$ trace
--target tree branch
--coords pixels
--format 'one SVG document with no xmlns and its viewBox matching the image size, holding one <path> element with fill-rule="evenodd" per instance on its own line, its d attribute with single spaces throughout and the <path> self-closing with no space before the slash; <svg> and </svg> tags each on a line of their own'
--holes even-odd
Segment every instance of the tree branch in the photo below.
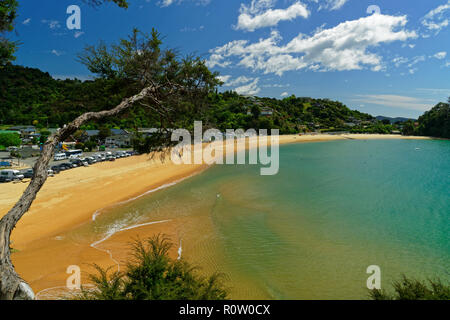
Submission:
<svg viewBox="0 0 450 320">
<path fill-rule="evenodd" d="M 144 88 L 141 92 L 133 96 L 122 101 L 119 105 L 112 109 L 98 112 L 89 112 L 82 115 L 50 136 L 44 146 L 43 150 L 34 167 L 34 174 L 30 183 L 19 200 L 14 206 L 0 221 L 0 300 L 25 299 L 34 299 L 34 295 L 31 289 L 18 275 L 15 271 L 11 261 L 10 242 L 10 236 L 17 223 L 30 208 L 38 193 L 47 179 L 47 169 L 55 149 L 59 143 L 63 141 L 76 131 L 86 122 L 92 120 L 98 120 L 107 117 L 116 115 L 129 108 L 146 97 L 150 97 L 155 101 L 156 93 L 159 87 L 155 85 L 153 86 Z"/>
</svg>

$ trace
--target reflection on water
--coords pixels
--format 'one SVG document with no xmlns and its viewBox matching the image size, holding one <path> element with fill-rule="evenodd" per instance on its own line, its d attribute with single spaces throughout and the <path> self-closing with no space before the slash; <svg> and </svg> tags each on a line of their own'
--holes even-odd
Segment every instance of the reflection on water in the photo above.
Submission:
<svg viewBox="0 0 450 320">
<path fill-rule="evenodd" d="M 183 257 L 199 265 L 208 273 L 219 271 L 227 274 L 234 298 L 318 299 L 358 299 L 366 297 L 366 268 L 370 265 L 380 265 L 382 272 L 382 285 L 386 287 L 403 273 L 420 277 L 434 276 L 449 277 L 446 268 L 450 263 L 449 223 L 450 205 L 448 190 L 450 186 L 450 145 L 448 141 L 341 141 L 283 146 L 280 150 L 280 173 L 275 176 L 260 176 L 258 166 L 218 166 L 177 185 L 100 212 L 94 221 L 70 233 L 72 240 L 94 243 L 124 228 L 150 222 L 173 219 L 175 226 L 177 239 L 171 239 L 176 243 L 183 239 Z"/>
</svg>

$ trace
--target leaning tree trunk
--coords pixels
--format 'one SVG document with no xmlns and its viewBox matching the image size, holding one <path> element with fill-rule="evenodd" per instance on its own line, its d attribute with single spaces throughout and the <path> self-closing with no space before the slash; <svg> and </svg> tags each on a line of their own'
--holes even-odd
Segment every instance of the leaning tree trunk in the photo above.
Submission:
<svg viewBox="0 0 450 320">
<path fill-rule="evenodd" d="M 147 97 L 158 103 L 156 91 L 156 86 L 144 88 L 139 94 L 124 100 L 117 106 L 110 110 L 86 113 L 82 115 L 50 136 L 44 146 L 43 150 L 34 167 L 34 174 L 30 183 L 19 200 L 14 206 L 0 221 L 0 300 L 26 300 L 35 299 L 34 294 L 30 286 L 23 280 L 17 274 L 11 261 L 10 242 L 10 236 L 12 231 L 18 222 L 29 209 L 39 191 L 47 179 L 47 168 L 57 145 L 76 131 L 84 123 L 91 120 L 97 120 L 106 117 L 116 115 L 130 107 L 135 103 Z"/>
</svg>

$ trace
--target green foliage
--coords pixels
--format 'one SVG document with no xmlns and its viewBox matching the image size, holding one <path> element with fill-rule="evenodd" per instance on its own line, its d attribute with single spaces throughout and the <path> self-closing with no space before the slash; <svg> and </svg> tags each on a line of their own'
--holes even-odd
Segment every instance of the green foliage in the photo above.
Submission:
<svg viewBox="0 0 450 320">
<path fill-rule="evenodd" d="M 407 120 L 409 121 L 404 122 L 402 132 L 403 135 L 411 136 L 416 134 L 416 130 L 414 122 L 411 120 Z"/>
<path fill-rule="evenodd" d="M 16 0 L 2 0 L 0 3 L 0 68 L 7 63 L 15 59 L 13 55 L 17 47 L 17 43 L 9 40 L 5 37 L 5 33 L 13 31 L 13 23 L 17 15 L 17 11 L 18 3 Z"/>
<path fill-rule="evenodd" d="M 429 111 L 425 112 L 418 120 L 417 123 L 410 120 L 403 123 L 403 127 L 402 132 L 403 135 L 419 135 L 435 137 L 442 138 L 450 138 L 450 96 L 447 103 L 439 103 Z"/>
<path fill-rule="evenodd" d="M 402 279 L 393 283 L 395 293 L 391 294 L 383 290 L 374 289 L 369 291 L 369 297 L 374 300 L 450 300 L 450 286 L 441 282 L 440 280 L 428 280 L 428 282 L 421 281 L 414 279 L 409 279 L 403 275 Z"/>
<path fill-rule="evenodd" d="M 75 144 L 75 149 L 84 150 L 84 143 L 78 142 Z"/>
<path fill-rule="evenodd" d="M 375 134 L 391 134 L 395 127 L 389 124 L 386 124 L 381 121 L 379 121 L 374 124 L 366 127 L 366 128 L 359 126 L 360 127 L 355 127 L 350 130 L 351 133 L 356 133 Z"/>
<path fill-rule="evenodd" d="M 99 6 L 105 3 L 110 2 L 116 3 L 119 7 L 124 8 L 128 8 L 128 1 L 126 0 L 82 0 L 93 6 Z"/>
<path fill-rule="evenodd" d="M 251 128 L 260 129 L 279 129 L 281 134 L 286 134 L 297 133 L 301 131 L 316 131 L 316 124 L 322 128 L 328 128 L 332 127 L 337 128 L 344 127 L 346 122 L 357 121 L 369 121 L 373 119 L 370 115 L 351 110 L 340 102 L 323 99 L 301 98 L 293 96 L 280 100 L 269 98 L 247 97 L 228 91 L 223 93 L 218 93 L 210 95 L 210 106 L 206 121 L 209 124 L 221 130 L 242 128 L 245 129 Z M 262 108 L 268 108 L 273 111 L 272 115 L 261 115 Z"/>
<path fill-rule="evenodd" d="M 101 141 L 105 141 L 106 138 L 110 136 L 111 136 L 111 132 L 110 128 L 106 127 L 107 126 L 102 126 L 101 128 L 100 126 L 98 137 Z"/>
<path fill-rule="evenodd" d="M 279 129 L 282 134 L 297 133 L 303 131 L 316 131 L 314 124 L 318 124 L 322 128 L 343 128 L 346 122 L 359 121 L 365 122 L 373 119 L 370 115 L 351 110 L 341 103 L 325 99 L 299 98 L 294 96 L 281 100 L 269 98 L 254 98 L 241 96 L 233 92 L 215 93 L 214 89 L 217 79 L 208 71 L 206 67 L 194 58 L 180 60 L 177 68 L 187 75 L 186 80 L 178 79 L 178 83 L 189 82 L 193 85 L 196 78 L 204 77 L 208 83 L 205 91 L 201 94 L 194 90 L 180 100 L 178 96 L 166 98 L 165 103 L 171 106 L 170 121 L 164 121 L 165 117 L 147 106 L 138 105 L 117 117 L 104 119 L 99 123 L 87 123 L 83 129 L 102 129 L 115 127 L 125 129 L 162 127 L 183 128 L 191 129 L 194 120 L 203 120 L 205 126 L 214 127 L 221 130 L 242 128 L 269 129 Z M 108 74 L 115 76 L 115 69 L 102 71 L 103 78 L 92 81 L 66 80 L 55 80 L 48 74 L 36 69 L 7 65 L 0 74 L 0 117 L 4 123 L 19 124 L 32 124 L 35 119 L 40 123 L 47 123 L 51 127 L 60 127 L 85 112 L 109 109 L 120 103 L 123 99 L 137 92 L 136 83 L 122 79 L 108 79 Z M 270 108 L 274 111 L 272 116 L 261 116 L 261 110 L 264 106 Z M 136 76 L 134 72 L 126 71 L 127 78 Z M 121 68 L 119 74 L 125 74 L 125 70 L 133 68 Z M 388 128 L 379 132 L 389 132 Z M 110 135 L 105 133 L 103 139 Z"/>
<path fill-rule="evenodd" d="M 207 277 L 199 276 L 196 268 L 183 260 L 174 260 L 169 257 L 169 251 L 173 245 L 165 237 L 158 235 L 143 241 L 136 240 L 132 245 L 133 253 L 131 261 L 127 264 L 126 271 L 122 273 L 116 271 L 110 275 L 109 271 L 96 266 L 97 274 L 89 276 L 96 289 L 91 290 L 83 288 L 81 294 L 75 299 L 90 300 L 222 300 L 227 298 L 227 291 L 223 285 L 221 276 L 217 274 Z"/>
<path fill-rule="evenodd" d="M 90 152 L 96 148 L 97 147 L 97 143 L 95 141 L 89 140 L 84 143 L 84 148 L 88 150 Z"/>
<path fill-rule="evenodd" d="M 421 135 L 446 138 L 450 138 L 450 103 L 439 103 L 429 111 L 425 112 L 419 119 L 419 127 L 416 132 Z"/>
<path fill-rule="evenodd" d="M 201 113 L 207 106 L 207 97 L 217 86 L 220 82 L 217 78 L 217 73 L 211 73 L 206 66 L 204 60 L 198 57 L 190 56 L 180 58 L 174 50 L 168 49 L 163 49 L 160 35 L 154 28 L 150 35 L 134 29 L 132 34 L 126 39 L 121 39 L 118 43 L 108 46 L 102 43 L 96 46 L 88 46 L 83 53 L 79 55 L 80 62 L 86 65 L 91 72 L 96 74 L 102 79 L 116 82 L 120 82 L 120 87 L 127 92 L 136 93 L 145 87 L 152 86 L 158 91 L 158 100 L 148 98 L 139 105 L 145 107 L 141 111 L 151 115 L 159 121 L 157 127 L 165 128 L 178 123 L 182 123 L 192 119 L 192 116 Z"/>
<path fill-rule="evenodd" d="M 7 31 L 9 31 L 8 32 L 13 30 L 13 22 L 17 15 L 17 10 L 18 4 L 16 0 L 3 0 L 0 4 L 0 32 Z"/>
<path fill-rule="evenodd" d="M 43 143 L 42 144 L 46 143 L 46 142 L 48 138 L 51 134 L 51 132 L 47 130 L 44 129 L 40 131 L 41 137 L 40 135 L 39 142 L 39 143 Z"/>
<path fill-rule="evenodd" d="M 20 146 L 21 142 L 20 136 L 18 134 L 14 133 L 0 133 L 0 145 L 4 146 L 5 147 L 16 146 Z"/>
</svg>

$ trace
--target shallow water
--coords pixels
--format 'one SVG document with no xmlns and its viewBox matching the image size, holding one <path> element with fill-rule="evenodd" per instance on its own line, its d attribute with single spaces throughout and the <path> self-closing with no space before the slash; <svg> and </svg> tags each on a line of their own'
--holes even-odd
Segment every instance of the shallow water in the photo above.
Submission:
<svg viewBox="0 0 450 320">
<path fill-rule="evenodd" d="M 170 219 L 179 221 L 176 243 L 183 238 L 183 257 L 202 266 L 205 272 L 219 271 L 227 274 L 234 298 L 313 299 L 358 299 L 366 297 L 367 266 L 379 265 L 382 273 L 382 287 L 389 288 L 391 281 L 403 274 L 423 278 L 437 276 L 449 280 L 450 252 L 450 141 L 382 140 L 377 141 L 340 141 L 285 145 L 280 148 L 280 170 L 277 176 L 259 176 L 259 166 L 222 165 L 214 167 L 199 175 L 173 186 L 103 211 L 94 222 L 77 230 L 70 236 L 96 241 L 122 228 L 146 222 Z"/>
</svg>

